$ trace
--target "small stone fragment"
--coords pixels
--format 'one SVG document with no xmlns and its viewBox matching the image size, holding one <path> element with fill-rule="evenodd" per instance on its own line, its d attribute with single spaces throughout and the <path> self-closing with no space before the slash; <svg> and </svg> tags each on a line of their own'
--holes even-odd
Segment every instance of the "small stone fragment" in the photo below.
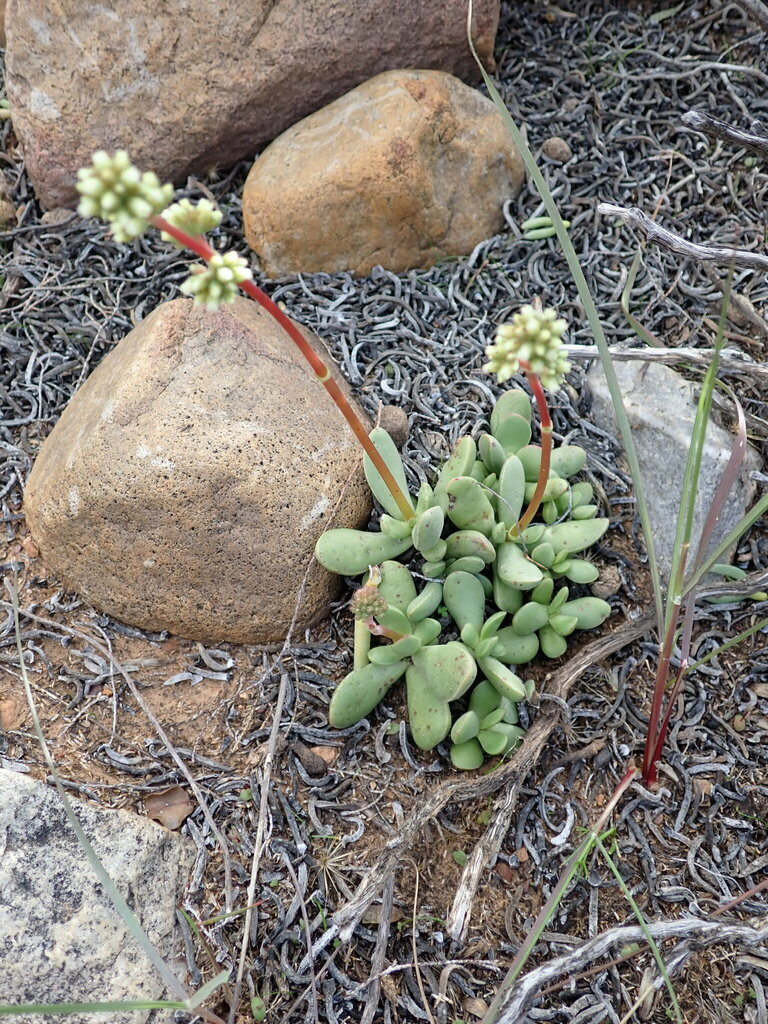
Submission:
<svg viewBox="0 0 768 1024">
<path fill-rule="evenodd" d="M 56 790 L 19 773 L 0 769 L 0 839 L 4 853 L 0 863 L 0 932 L 3 964 L 2 1001 L 9 1004 L 71 1003 L 168 998 L 160 977 L 136 942 L 100 884 L 73 831 Z M 103 810 L 71 799 L 77 816 L 96 853 L 129 903 L 156 949 L 177 976 L 182 977 L 182 941 L 176 930 L 176 906 L 195 858 L 194 844 L 141 817 L 122 810 Z M 99 1015 L 112 1024 L 143 1024 L 152 1017 L 149 1010 L 116 1012 Z M 66 1018 L 73 1024 L 89 1024 L 95 1017 L 81 1011 Z M 22 1015 L 20 1022 L 41 1020 L 38 1015 Z"/>
<path fill-rule="evenodd" d="M 547 157 L 557 163 L 562 164 L 571 159 L 572 155 L 572 150 L 566 140 L 558 136 L 552 136 L 543 143 L 542 148 L 542 153 Z"/>
<path fill-rule="evenodd" d="M 404 410 L 397 406 L 380 404 L 377 417 L 377 425 L 381 427 L 388 432 L 398 449 L 402 449 L 408 437 L 409 431 L 408 417 Z"/>
<path fill-rule="evenodd" d="M 671 368 L 656 363 L 626 362 L 616 361 L 615 368 L 628 416 L 644 482 L 657 557 L 662 574 L 667 578 L 670 570 L 677 516 L 696 406 L 691 385 Z M 732 448 L 735 437 L 713 421 L 708 427 L 699 482 L 692 538 L 692 551 L 696 550 L 707 510 L 707 498 L 713 495 Z M 734 528 L 754 499 L 755 485 L 748 474 L 762 468 L 762 458 L 748 445 L 742 468 L 717 525 L 710 550 Z M 597 362 L 587 374 L 587 385 L 592 397 L 590 417 L 597 426 L 618 438 L 618 429 L 604 373 Z"/>
</svg>

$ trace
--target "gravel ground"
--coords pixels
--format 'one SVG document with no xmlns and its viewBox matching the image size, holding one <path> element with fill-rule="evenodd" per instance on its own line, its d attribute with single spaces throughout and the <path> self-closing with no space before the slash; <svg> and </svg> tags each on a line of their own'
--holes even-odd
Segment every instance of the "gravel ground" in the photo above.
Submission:
<svg viewBox="0 0 768 1024">
<path fill-rule="evenodd" d="M 40 215 L 9 120 L 0 123 L 0 166 L 19 224 L 0 233 L 0 555 L 4 574 L 21 573 L 24 646 L 46 730 L 70 790 L 110 806 L 140 807 L 145 796 L 192 778 L 205 802 L 183 825 L 200 852 L 184 908 L 200 922 L 247 903 L 254 854 L 259 858 L 243 994 L 263 997 L 270 1021 L 472 1020 L 482 1015 L 563 866 L 641 747 L 658 647 L 649 625 L 647 575 L 633 517 L 632 484 L 620 464 L 616 442 L 592 425 L 579 360 L 554 405 L 555 436 L 587 447 L 593 479 L 603 490 L 613 524 L 597 556 L 616 582 L 611 622 L 570 661 L 532 667 L 544 695 L 530 711 L 531 747 L 491 774 L 457 778 L 442 748 L 425 756 L 410 745 L 397 692 L 365 722 L 341 733 L 326 726 L 329 685 L 349 665 L 349 622 L 341 602 L 326 626 L 279 649 L 225 646 L 216 650 L 124 627 L 62 591 L 37 558 L 20 513 L 21 491 L 36 451 L 72 394 L 105 353 L 158 303 L 175 296 L 187 262 L 153 236 L 121 247 L 96 222 Z M 498 87 L 537 155 L 569 229 L 613 346 L 638 344 L 621 310 L 621 295 L 639 242 L 629 227 L 595 212 L 599 201 L 640 208 L 691 241 L 763 251 L 768 180 L 763 157 L 683 129 L 681 116 L 696 107 L 746 130 L 754 119 L 768 120 L 766 35 L 734 5 L 699 3 L 654 14 L 654 4 L 505 4 L 496 50 Z M 767 1021 L 768 939 L 764 883 L 768 866 L 768 661 L 764 630 L 691 675 L 680 700 L 656 791 L 633 784 L 613 820 L 612 857 L 662 947 L 686 1021 Z M 543 208 L 530 186 L 506 210 L 507 229 L 465 257 L 399 276 L 380 269 L 363 279 L 340 274 L 257 282 L 323 338 L 372 414 L 382 400 L 408 413 L 407 468 L 413 482 L 424 479 L 458 436 L 483 429 L 494 387 L 479 368 L 494 325 L 537 294 L 570 320 L 573 344 L 593 343 L 564 260 L 555 241 L 526 242 L 518 226 Z M 635 917 L 604 859 L 598 856 L 575 879 L 534 953 L 511 1020 L 620 1021 L 649 984 L 638 1013 L 646 1020 L 668 1020 L 672 1005 L 650 955 L 641 948 L 615 964 L 630 942 L 640 942 Z M 667 347 L 708 348 L 720 310 L 722 267 L 712 278 L 700 264 L 648 247 L 632 293 L 632 310 Z M 46 777 L 21 704 L 11 618 L 0 610 L 0 764 Z M 765 366 L 768 277 L 737 268 L 733 291 L 755 309 L 754 319 L 729 323 L 729 345 Z M 238 963 L 244 922 L 238 917 L 202 925 L 204 945 L 189 935 L 190 983 Z M 703 606 L 695 625 L 695 654 L 700 658 L 755 621 L 766 605 Z M 216 244 L 243 252 L 239 202 L 247 164 L 203 184 L 226 211 Z M 765 377 L 727 377 L 744 404 L 753 443 L 764 451 L 768 430 Z M 768 569 L 768 536 L 763 522 L 741 544 L 736 560 L 749 571 Z M 496 850 L 475 888 L 453 854 Z M 471 918 L 460 939 L 454 902 L 457 893 L 471 902 Z M 562 164 L 547 156 L 553 136 L 566 140 L 573 156 Z M 165 741 L 136 702 L 163 726 Z M 250 1019 L 245 999 L 236 1019 Z"/>
</svg>

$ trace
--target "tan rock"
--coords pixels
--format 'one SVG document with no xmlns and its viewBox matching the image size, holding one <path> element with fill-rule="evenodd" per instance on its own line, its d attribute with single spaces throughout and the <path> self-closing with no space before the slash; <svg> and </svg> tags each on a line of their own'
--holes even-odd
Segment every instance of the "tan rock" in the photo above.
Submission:
<svg viewBox="0 0 768 1024">
<path fill-rule="evenodd" d="M 377 264 L 394 271 L 430 266 L 442 258 L 465 254 L 503 227 L 503 202 L 520 191 L 525 169 L 492 102 L 454 77 L 439 71 L 398 70 L 382 73 L 290 128 L 267 148 L 253 166 L 244 189 L 243 208 L 246 237 L 269 276 L 305 272 L 350 270 L 365 275 Z"/>
<path fill-rule="evenodd" d="M 361 473 L 361 454 L 350 430 L 289 339 L 256 304 L 243 299 L 212 314 L 182 299 L 163 304 L 117 345 L 74 396 L 39 453 L 25 492 L 25 510 L 29 526 L 47 564 L 66 584 L 112 616 L 149 630 L 165 630 L 205 642 L 266 642 L 284 638 L 316 540 L 330 524 L 338 500 L 337 525 L 361 526 L 370 511 L 370 495 Z M 297 622 L 298 631 L 324 615 L 337 587 L 334 577 L 315 563 L 310 571 Z"/>
<path fill-rule="evenodd" d="M 201 174 L 252 155 L 289 126 L 383 69 L 402 66 L 439 68 L 477 81 L 478 74 L 466 42 L 466 0 L 251 0 L 247 3 L 216 0 L 185 0 L 184 4 L 150 4 L 143 0 L 121 0 L 120 5 L 85 3 L 80 0 L 8 0 L 7 90 L 14 112 L 14 127 L 24 147 L 27 170 L 44 207 L 72 204 L 77 169 L 87 163 L 96 149 L 126 148 L 141 169 L 156 171 L 162 179 L 183 183 L 189 173 Z M 491 66 L 500 0 L 474 0 L 476 45 L 481 58 Z"/>
</svg>

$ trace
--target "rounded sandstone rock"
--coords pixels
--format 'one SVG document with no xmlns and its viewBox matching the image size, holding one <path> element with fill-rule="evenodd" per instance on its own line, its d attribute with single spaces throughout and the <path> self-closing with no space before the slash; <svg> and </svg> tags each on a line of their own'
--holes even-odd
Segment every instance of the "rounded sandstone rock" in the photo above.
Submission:
<svg viewBox="0 0 768 1024">
<path fill-rule="evenodd" d="M 524 180 L 524 166 L 492 101 L 451 75 L 439 71 L 399 70 L 381 73 L 287 130 L 262 153 L 252 168 L 244 188 L 243 209 L 246 238 L 267 274 L 276 277 L 292 273 L 347 270 L 366 275 L 377 263 L 394 272 L 427 267 L 446 257 L 468 254 L 478 243 L 503 229 L 503 203 L 519 191 Z"/>
<path fill-rule="evenodd" d="M 270 642 L 286 636 L 317 537 L 331 525 L 360 527 L 370 513 L 370 495 L 361 470 L 361 453 L 345 421 L 284 332 L 254 303 L 242 298 L 213 314 L 182 299 L 161 305 L 117 345 L 74 396 L 39 453 L 25 492 L 25 510 L 30 529 L 47 564 L 65 583 L 107 614 L 147 630 L 162 630 L 205 642 Z M 336 578 L 313 562 L 298 610 L 296 626 L 299 630 L 323 617 L 336 589 Z"/>
</svg>

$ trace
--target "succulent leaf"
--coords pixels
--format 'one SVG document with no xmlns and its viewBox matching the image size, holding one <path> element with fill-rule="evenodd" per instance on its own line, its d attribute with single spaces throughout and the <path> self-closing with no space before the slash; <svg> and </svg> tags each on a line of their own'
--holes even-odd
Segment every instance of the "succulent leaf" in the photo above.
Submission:
<svg viewBox="0 0 768 1024">
<path fill-rule="evenodd" d="M 379 587 L 379 593 L 387 601 L 390 606 L 398 609 L 405 614 L 407 607 L 417 596 L 414 580 L 408 568 L 400 562 L 386 560 L 380 564 L 381 580 Z"/>
<path fill-rule="evenodd" d="M 481 531 L 471 530 L 457 530 L 446 539 L 446 557 L 450 559 L 456 559 L 467 556 L 475 556 L 481 558 L 484 564 L 491 564 L 496 556 L 496 551 L 492 542 Z"/>
<path fill-rule="evenodd" d="M 514 413 L 500 418 L 494 431 L 494 436 L 507 454 L 515 453 L 529 444 L 531 436 L 531 424 L 529 419 Z"/>
<path fill-rule="evenodd" d="M 469 710 L 455 720 L 453 724 L 450 735 L 451 739 L 454 744 L 462 744 L 476 737 L 479 731 L 480 725 L 480 721 L 475 711 Z"/>
<path fill-rule="evenodd" d="M 493 435 L 485 433 L 481 435 L 479 440 L 478 449 L 483 462 L 489 471 L 498 475 L 503 465 L 506 457 L 505 449 Z"/>
<path fill-rule="evenodd" d="M 581 559 L 569 559 L 567 568 L 564 574 L 571 581 L 578 584 L 589 584 L 595 582 L 599 576 L 599 572 L 597 567 L 594 563 Z"/>
<path fill-rule="evenodd" d="M 559 658 L 564 654 L 567 648 L 567 643 L 565 639 L 553 629 L 550 625 L 546 625 L 539 631 L 540 647 L 543 654 L 550 658 Z"/>
<path fill-rule="evenodd" d="M 591 629 L 601 624 L 610 615 L 611 607 L 607 602 L 599 598 L 588 596 L 565 602 L 560 608 L 560 614 L 577 617 L 577 629 Z"/>
<path fill-rule="evenodd" d="M 374 533 L 349 529 L 333 529 L 321 535 L 315 547 L 315 555 L 321 565 L 332 572 L 347 576 L 358 575 L 366 571 L 370 565 L 376 565 L 387 559 L 393 559 L 407 551 L 411 544 L 410 537 L 403 539 L 392 538 L 380 533 Z"/>
<path fill-rule="evenodd" d="M 519 636 L 527 636 L 537 631 L 549 621 L 549 608 L 535 601 L 530 601 L 521 607 L 519 611 L 512 617 L 512 627 Z"/>
<path fill-rule="evenodd" d="M 523 593 L 520 589 L 511 587 L 501 579 L 496 568 L 493 575 L 493 600 L 497 607 L 508 613 L 514 614 L 522 605 L 524 600 Z"/>
<path fill-rule="evenodd" d="M 600 539 L 608 528 L 609 521 L 606 517 L 579 522 L 571 521 L 562 522 L 546 528 L 543 537 L 545 541 L 551 544 L 556 553 L 564 552 L 573 553 L 581 551 L 595 543 Z"/>
<path fill-rule="evenodd" d="M 476 575 L 480 574 L 485 567 L 485 562 L 481 557 L 468 555 L 448 562 L 446 568 L 446 575 L 461 571 Z"/>
<path fill-rule="evenodd" d="M 485 758 L 484 752 L 477 739 L 474 738 L 460 744 L 454 744 L 451 748 L 451 759 L 453 766 L 459 770 L 475 770 L 481 767 Z"/>
<path fill-rule="evenodd" d="M 535 483 L 538 478 L 541 460 L 541 448 L 537 445 L 527 445 L 519 450 L 516 454 L 523 466 L 526 481 Z"/>
<path fill-rule="evenodd" d="M 380 518 L 379 525 L 381 532 L 387 536 L 397 539 L 405 539 L 411 536 L 414 520 L 405 522 L 401 519 L 396 519 L 383 512 Z"/>
<path fill-rule="evenodd" d="M 495 636 L 502 623 L 506 617 L 506 612 L 502 610 L 494 613 L 485 621 L 480 631 L 480 635 L 481 639 L 487 639 Z"/>
<path fill-rule="evenodd" d="M 554 631 L 564 638 L 568 636 L 576 629 L 578 620 L 575 616 L 571 616 L 560 613 L 561 614 L 555 614 L 550 617 L 549 624 Z"/>
<path fill-rule="evenodd" d="M 403 494 L 408 494 L 408 487 L 401 457 L 398 449 L 388 432 L 380 427 L 375 427 L 368 435 L 395 479 Z M 368 456 L 364 455 L 364 472 L 372 493 L 387 513 L 395 519 L 402 520 L 404 516 L 390 491 Z"/>
<path fill-rule="evenodd" d="M 417 622 L 432 614 L 439 606 L 442 601 L 442 584 L 436 581 L 431 581 L 426 583 L 421 592 L 408 603 L 406 610 L 406 615 L 411 622 Z"/>
<path fill-rule="evenodd" d="M 505 460 L 499 478 L 497 492 L 497 518 L 509 529 L 515 526 L 520 517 L 525 496 L 526 488 L 525 474 L 522 462 L 516 455 L 512 454 Z"/>
<path fill-rule="evenodd" d="M 383 665 L 392 665 L 415 654 L 422 646 L 420 639 L 414 635 L 407 635 L 392 643 L 373 647 L 369 652 L 369 661 L 374 664 Z"/>
<path fill-rule="evenodd" d="M 487 536 L 495 524 L 494 511 L 486 492 L 479 482 L 468 476 L 460 476 L 449 481 L 446 487 L 450 500 L 447 514 L 453 523 L 461 529 L 477 530 Z"/>
<path fill-rule="evenodd" d="M 495 688 L 487 679 L 482 679 L 474 688 L 470 696 L 469 707 L 478 717 L 478 719 L 482 719 L 499 707 L 504 699 Z"/>
<path fill-rule="evenodd" d="M 514 542 L 506 542 L 497 549 L 496 571 L 501 580 L 509 586 L 522 590 L 531 590 L 543 579 L 543 573 L 530 559 L 526 557 L 521 548 Z"/>
<path fill-rule="evenodd" d="M 539 642 L 537 634 L 533 633 L 526 636 L 520 636 L 511 625 L 500 630 L 496 637 L 496 645 L 492 653 L 493 657 L 507 665 L 517 665 L 526 664 L 535 658 L 539 649 Z"/>
<path fill-rule="evenodd" d="M 448 507 L 448 494 L 446 489 L 449 482 L 456 477 L 461 477 L 469 475 L 477 457 L 477 447 L 473 437 L 465 436 L 459 440 L 453 452 L 440 470 L 434 491 L 434 500 L 446 514 Z"/>
<path fill-rule="evenodd" d="M 416 622 L 413 627 L 412 631 L 420 640 L 423 647 L 433 643 L 439 636 L 442 631 L 442 624 L 437 620 L 429 617 Z"/>
<path fill-rule="evenodd" d="M 581 471 L 586 463 L 586 452 L 583 448 L 573 445 L 564 445 L 552 450 L 550 467 L 553 472 L 563 477 L 570 477 Z"/>
<path fill-rule="evenodd" d="M 460 570 L 449 574 L 446 578 L 443 585 L 443 601 L 460 631 L 468 624 L 474 628 L 478 641 L 485 617 L 485 593 L 481 584 L 475 575 Z"/>
<path fill-rule="evenodd" d="M 413 544 L 420 553 L 425 554 L 440 541 L 445 519 L 442 509 L 438 506 L 433 506 L 416 516 L 411 535 Z"/>
<path fill-rule="evenodd" d="M 478 664 L 483 673 L 501 695 L 507 697 L 513 701 L 519 701 L 525 699 L 525 689 L 522 680 L 505 665 L 494 657 L 480 658 Z"/>
<path fill-rule="evenodd" d="M 532 407 L 530 398 L 524 391 L 517 389 L 508 389 L 503 392 L 497 400 L 491 413 L 490 421 L 491 433 L 495 435 L 500 422 L 509 415 L 513 414 L 523 417 L 530 422 L 532 418 Z"/>
<path fill-rule="evenodd" d="M 338 684 L 331 698 L 328 715 L 330 725 L 336 728 L 343 729 L 355 724 L 367 716 L 384 697 L 389 689 L 405 672 L 409 662 L 404 660 L 392 665 L 381 665 L 369 664 L 363 668 L 350 673 Z"/>
</svg>

